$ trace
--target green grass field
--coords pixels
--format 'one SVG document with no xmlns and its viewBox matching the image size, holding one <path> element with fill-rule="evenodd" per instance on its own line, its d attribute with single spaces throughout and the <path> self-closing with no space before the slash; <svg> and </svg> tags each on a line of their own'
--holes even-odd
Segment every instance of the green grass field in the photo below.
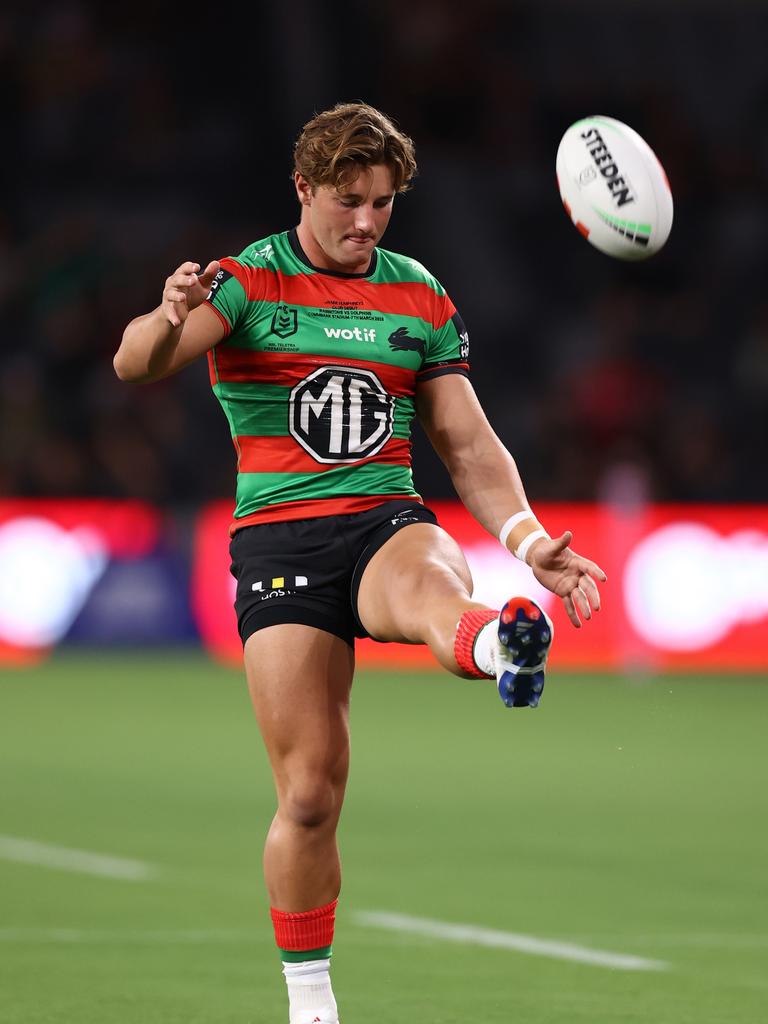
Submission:
<svg viewBox="0 0 768 1024">
<path fill-rule="evenodd" d="M 511 1022 L 530 1024 L 755 1024 L 768 1018 L 768 678 L 672 677 L 642 681 L 603 676 L 552 676 L 538 711 L 506 711 L 489 684 L 465 682 L 439 674 L 360 673 L 353 696 L 353 767 L 341 834 L 345 878 L 338 916 L 333 975 L 343 1023 L 452 1024 Z M 260 845 L 274 807 L 270 778 L 241 675 L 188 654 L 60 656 L 37 670 L 4 671 L 0 679 L 0 954 L 0 1022 L 27 1024 L 264 1024 L 288 1021 L 284 990 L 260 876 Z M 364 912 L 387 912 L 494 930 L 665 962 L 666 968 L 633 971 L 365 925 Z M 146 862 L 155 872 L 144 880 L 126 880 L 9 859 L 18 839 Z"/>
</svg>

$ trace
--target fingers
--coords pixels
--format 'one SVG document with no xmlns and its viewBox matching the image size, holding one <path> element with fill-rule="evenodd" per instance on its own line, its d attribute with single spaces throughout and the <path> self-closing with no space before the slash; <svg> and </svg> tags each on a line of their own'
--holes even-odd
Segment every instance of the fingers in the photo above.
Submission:
<svg viewBox="0 0 768 1024">
<path fill-rule="evenodd" d="M 556 554 L 566 549 L 572 539 L 573 535 L 571 531 L 566 531 L 558 538 L 554 538 L 552 542 L 555 546 L 552 554 Z"/>
<path fill-rule="evenodd" d="M 573 560 L 568 564 L 572 567 L 575 563 L 581 573 L 585 573 L 594 578 L 604 582 L 608 579 L 606 573 L 594 562 L 581 556 L 571 550 L 570 555 Z M 558 538 L 552 542 L 555 546 L 554 553 L 558 553 L 566 549 L 570 543 L 573 536 L 572 531 L 567 530 Z"/>
<path fill-rule="evenodd" d="M 191 287 L 198 283 L 198 276 L 195 270 L 179 268 L 166 280 L 166 287 Z M 196 267 L 199 270 L 197 263 L 192 265 L 184 265 Z"/>
<path fill-rule="evenodd" d="M 173 327 L 179 327 L 184 323 L 191 309 L 201 301 L 198 295 L 189 291 L 201 285 L 200 291 L 204 293 L 210 285 L 210 281 L 206 284 L 200 281 L 199 275 L 200 265 L 192 261 L 187 261 L 179 266 L 166 280 L 162 298 L 162 305 L 164 314 Z M 218 269 L 218 263 L 211 262 L 205 270 L 209 271 L 215 264 L 216 268 L 215 273 Z"/>
<path fill-rule="evenodd" d="M 200 273 L 200 264 L 189 261 L 181 265 L 168 280 L 168 282 L 187 287 L 199 284 L 208 289 L 210 285 L 220 268 L 220 261 L 213 260 L 209 262 L 204 271 Z"/>
<path fill-rule="evenodd" d="M 197 276 L 200 284 L 207 289 L 209 288 L 213 280 L 220 268 L 220 262 L 215 260 L 208 263 L 204 271 Z"/>
<path fill-rule="evenodd" d="M 567 614 L 573 625 L 579 628 L 582 624 L 582 619 L 587 621 L 592 619 L 594 613 L 599 611 L 601 606 L 600 594 L 596 583 L 589 573 L 582 571 L 577 575 L 569 577 L 570 589 L 562 597 Z"/>
<path fill-rule="evenodd" d="M 566 612 L 572 624 L 577 628 L 581 628 L 581 622 L 571 594 L 564 596 L 563 601 Z"/>
<path fill-rule="evenodd" d="M 572 601 L 577 611 L 580 612 L 585 620 L 590 620 L 592 617 L 592 609 L 588 598 L 585 592 L 580 585 L 575 587 L 571 594 Z"/>
<path fill-rule="evenodd" d="M 571 578 L 572 582 L 572 587 L 569 593 L 563 597 L 567 613 L 572 623 L 577 627 L 581 625 L 581 617 L 587 622 L 593 618 L 593 614 L 601 610 L 601 601 L 599 589 L 593 575 L 603 581 L 607 579 L 606 575 L 596 564 L 580 558 L 576 576 Z M 570 568 L 575 568 L 572 562 Z"/>
<path fill-rule="evenodd" d="M 553 583 L 546 579 L 547 572 L 536 574 L 539 581 L 561 595 L 566 612 L 572 624 L 577 628 L 581 627 L 582 619 L 589 620 L 601 609 L 600 593 L 596 581 L 606 582 L 608 575 L 595 563 L 568 549 L 559 565 L 547 564 L 547 570 L 554 570 L 560 576 L 559 580 Z M 553 540 L 547 554 L 549 558 L 565 552 L 572 538 L 572 531 L 565 531 L 560 537 Z"/>
<path fill-rule="evenodd" d="M 563 601 L 566 612 L 572 624 L 577 628 L 581 628 L 582 624 L 581 619 L 587 620 L 591 620 L 593 613 L 593 606 L 590 602 L 590 599 L 581 585 L 577 585 L 570 592 L 563 597 Z M 599 609 L 599 596 L 598 603 L 594 606 L 596 611 Z"/>
<path fill-rule="evenodd" d="M 583 558 L 579 558 L 580 569 L 591 577 L 601 580 L 604 583 L 607 579 L 607 574 L 595 563 L 589 560 Z"/>
<path fill-rule="evenodd" d="M 590 575 L 584 573 L 579 577 L 578 589 L 583 593 L 591 608 L 596 611 L 600 611 L 600 598 L 599 591 L 596 584 Z"/>
<path fill-rule="evenodd" d="M 168 304 L 164 303 L 163 308 L 167 319 L 173 328 L 180 327 L 184 322 L 185 316 L 180 315 L 174 304 Z"/>
<path fill-rule="evenodd" d="M 189 311 L 187 300 L 187 292 L 177 284 L 172 283 L 177 275 L 173 275 L 166 283 L 166 287 L 163 293 L 162 304 L 163 313 L 173 327 L 179 327 L 185 321 Z"/>
<path fill-rule="evenodd" d="M 204 272 L 200 273 L 200 264 L 191 261 L 187 261 L 178 267 L 166 281 L 166 287 L 172 286 L 179 287 L 191 287 L 199 283 L 207 289 L 220 267 L 219 261 L 210 261 Z"/>
</svg>

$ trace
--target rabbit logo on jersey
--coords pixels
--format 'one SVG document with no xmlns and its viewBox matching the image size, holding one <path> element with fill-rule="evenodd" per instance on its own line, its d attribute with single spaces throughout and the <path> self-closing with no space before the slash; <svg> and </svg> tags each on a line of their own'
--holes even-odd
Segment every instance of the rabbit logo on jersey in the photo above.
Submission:
<svg viewBox="0 0 768 1024">
<path fill-rule="evenodd" d="M 353 463 L 378 453 L 393 434 L 393 400 L 373 372 L 352 367 L 324 366 L 315 371 L 294 387 L 290 395 L 289 426 L 291 436 L 319 463 Z"/>
</svg>

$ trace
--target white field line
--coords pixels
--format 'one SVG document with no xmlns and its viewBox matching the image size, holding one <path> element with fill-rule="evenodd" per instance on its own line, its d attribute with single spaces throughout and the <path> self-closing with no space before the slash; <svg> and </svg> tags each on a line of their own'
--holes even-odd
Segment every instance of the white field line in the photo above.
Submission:
<svg viewBox="0 0 768 1024">
<path fill-rule="evenodd" d="M 619 970 L 636 971 L 651 971 L 664 970 L 669 966 L 666 962 L 631 955 L 599 950 L 564 942 L 540 939 L 529 935 L 490 929 L 466 924 L 456 924 L 386 912 L 362 912 L 355 915 L 356 922 L 363 926 L 413 934 L 447 941 L 515 951 L 521 953 L 571 961 Z"/>
<path fill-rule="evenodd" d="M 18 837 L 0 835 L 0 859 L 31 865 L 128 881 L 145 881 L 156 875 L 156 870 L 149 864 L 135 860 L 110 856 L 77 849 L 67 848 Z"/>
</svg>

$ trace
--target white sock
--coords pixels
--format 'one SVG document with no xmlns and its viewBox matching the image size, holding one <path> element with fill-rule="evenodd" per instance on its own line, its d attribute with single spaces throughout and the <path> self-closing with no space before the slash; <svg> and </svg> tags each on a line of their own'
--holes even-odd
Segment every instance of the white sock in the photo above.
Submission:
<svg viewBox="0 0 768 1024">
<path fill-rule="evenodd" d="M 295 963 L 283 963 L 283 972 L 286 979 L 289 999 L 289 1016 L 290 1024 L 338 1024 L 338 1014 L 336 1002 L 332 990 L 329 971 L 330 959 L 322 959 Z"/>
<path fill-rule="evenodd" d="M 482 627 L 475 640 L 473 651 L 473 659 L 478 669 L 490 677 L 495 677 L 496 673 L 494 656 L 498 643 L 498 636 L 499 618 L 498 616 Z"/>
</svg>

